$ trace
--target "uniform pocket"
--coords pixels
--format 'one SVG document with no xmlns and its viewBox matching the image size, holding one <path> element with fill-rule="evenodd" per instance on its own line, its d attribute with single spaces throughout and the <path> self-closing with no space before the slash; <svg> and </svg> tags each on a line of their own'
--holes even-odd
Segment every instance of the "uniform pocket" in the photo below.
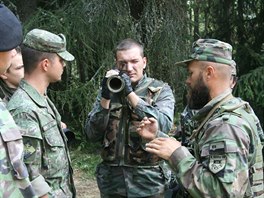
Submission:
<svg viewBox="0 0 264 198">
<path fill-rule="evenodd" d="M 53 120 L 49 122 L 42 127 L 43 129 L 43 134 L 46 141 L 49 146 L 54 147 L 63 147 L 64 145 L 64 143 L 61 134 L 60 135 L 56 120 Z"/>
<path fill-rule="evenodd" d="M 47 176 L 45 177 L 61 177 L 65 174 L 68 174 L 68 161 L 64 143 L 62 136 L 58 128 L 57 122 L 54 119 L 46 124 L 42 127 L 43 131 L 43 138 L 45 142 L 44 144 L 43 153 L 43 166 L 46 171 L 45 175 Z"/>
</svg>

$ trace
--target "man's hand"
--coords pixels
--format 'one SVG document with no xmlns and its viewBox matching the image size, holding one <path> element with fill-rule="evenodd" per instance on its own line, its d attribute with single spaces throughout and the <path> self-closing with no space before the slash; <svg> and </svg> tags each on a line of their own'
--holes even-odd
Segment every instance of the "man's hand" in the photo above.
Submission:
<svg viewBox="0 0 264 198">
<path fill-rule="evenodd" d="M 181 143 L 175 139 L 173 138 L 157 138 L 146 144 L 146 151 L 150 152 L 151 153 L 155 154 L 162 158 L 166 160 L 170 160 L 169 159 L 172 154 L 177 148 L 181 147 Z"/>
<path fill-rule="evenodd" d="M 48 198 L 49 197 L 48 194 L 46 194 L 40 197 L 41 198 Z"/>
<path fill-rule="evenodd" d="M 121 74 L 119 74 L 123 80 L 125 84 L 124 91 L 126 96 L 130 94 L 132 91 L 133 93 L 133 89 L 132 87 L 130 78 L 126 73 L 122 72 L 119 73 Z"/>
<path fill-rule="evenodd" d="M 63 122 L 61 120 L 61 127 L 62 129 L 66 129 L 67 127 L 67 125 Z"/>
<path fill-rule="evenodd" d="M 108 78 L 106 77 L 104 77 L 101 84 L 102 89 L 101 93 L 102 97 L 108 100 L 111 98 L 111 93 L 107 86 L 107 82 Z"/>
<path fill-rule="evenodd" d="M 144 117 L 137 129 L 138 134 L 143 138 L 150 141 L 156 138 L 156 137 L 158 130 L 158 123 L 156 119 L 154 118 L 150 118 Z"/>
<path fill-rule="evenodd" d="M 111 92 L 108 88 L 107 83 L 108 78 L 114 75 L 118 75 L 119 72 L 116 70 L 112 70 L 114 69 L 107 71 L 106 75 L 105 76 L 102 81 L 101 85 L 102 89 L 101 94 L 104 99 L 109 100 L 110 100 L 111 96 Z"/>
</svg>

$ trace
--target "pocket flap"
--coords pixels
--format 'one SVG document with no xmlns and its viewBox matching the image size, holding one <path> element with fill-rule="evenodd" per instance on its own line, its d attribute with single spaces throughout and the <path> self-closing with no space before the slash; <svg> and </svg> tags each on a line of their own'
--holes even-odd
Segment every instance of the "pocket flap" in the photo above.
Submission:
<svg viewBox="0 0 264 198">
<path fill-rule="evenodd" d="M 62 136 L 59 131 L 56 120 L 52 120 L 42 127 L 44 131 L 44 133 L 43 134 L 46 141 L 51 147 L 62 147 L 64 146 L 64 142 L 63 141 Z"/>
</svg>

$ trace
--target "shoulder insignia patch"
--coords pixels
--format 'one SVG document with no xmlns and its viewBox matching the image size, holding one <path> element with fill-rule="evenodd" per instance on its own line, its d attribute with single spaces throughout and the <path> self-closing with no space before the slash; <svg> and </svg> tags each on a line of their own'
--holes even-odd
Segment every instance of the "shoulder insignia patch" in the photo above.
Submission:
<svg viewBox="0 0 264 198">
<path fill-rule="evenodd" d="M 209 164 L 209 168 L 211 172 L 215 173 L 215 174 L 224 169 L 224 168 L 226 164 L 227 160 L 225 155 L 211 155 L 210 157 Z"/>
</svg>

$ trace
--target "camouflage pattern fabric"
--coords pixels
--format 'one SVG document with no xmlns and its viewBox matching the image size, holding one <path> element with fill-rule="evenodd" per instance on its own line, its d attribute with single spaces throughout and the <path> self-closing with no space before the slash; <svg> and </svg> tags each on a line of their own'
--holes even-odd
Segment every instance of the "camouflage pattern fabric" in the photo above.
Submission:
<svg viewBox="0 0 264 198">
<path fill-rule="evenodd" d="M 22 135 L 25 149 L 24 157 L 25 163 L 29 172 L 30 179 L 37 195 L 40 196 L 49 193 L 49 197 L 66 198 L 75 197 L 75 190 L 73 182 L 72 173 L 68 149 L 66 143 L 66 137 L 62 131 L 61 126 L 61 118 L 54 105 L 49 99 L 48 97 L 42 96 L 30 85 L 26 81 L 22 80 L 18 89 L 8 103 L 8 108 L 13 116 L 15 121 L 23 130 Z"/>
<path fill-rule="evenodd" d="M 192 131 L 194 127 L 194 123 L 192 119 L 194 115 L 199 111 L 197 110 L 193 110 L 186 106 L 180 116 L 180 124 L 177 128 L 176 132 L 173 134 L 172 134 L 177 140 L 182 142 L 182 145 L 187 147 L 192 154 L 193 152 L 193 147 L 190 143 L 190 138 L 192 134 Z"/>
<path fill-rule="evenodd" d="M 232 69 L 232 74 L 235 75 L 237 74 L 236 68 L 236 64 L 234 60 L 232 60 L 232 47 L 230 44 L 214 39 L 199 39 L 193 43 L 191 55 L 190 54 L 189 59 L 175 63 L 177 65 L 183 66 L 187 66 L 187 63 L 194 60 L 205 61 L 213 62 L 230 65 Z"/>
<path fill-rule="evenodd" d="M 101 95 L 99 94 L 93 109 L 89 114 L 87 119 L 85 128 L 87 136 L 92 140 L 103 141 L 103 145 L 102 154 L 103 162 L 98 165 L 96 174 L 97 176 L 97 182 L 101 193 L 108 195 L 111 194 L 117 194 L 129 197 L 145 197 L 163 193 L 167 186 L 170 172 L 165 164 L 158 157 L 148 153 L 144 149 L 145 142 L 136 132 L 136 126 L 144 116 L 155 117 L 161 125 L 161 129 L 167 133 L 171 128 L 173 123 L 174 105 L 174 97 L 171 88 L 165 83 L 149 78 L 145 75 L 134 89 L 134 91 L 141 99 L 136 108 L 132 109 L 129 105 L 124 96 L 115 93 L 111 99 L 110 110 L 103 109 L 100 104 Z M 165 136 L 166 134 L 161 133 L 160 136 Z"/>
<path fill-rule="evenodd" d="M 259 134 L 264 134 L 254 113 L 247 103 L 238 98 L 232 98 L 222 104 L 214 113 L 205 124 L 194 140 L 194 155 L 191 154 L 186 147 L 182 146 L 174 152 L 170 159 L 171 168 L 176 172 L 177 179 L 189 194 L 188 197 L 213 197 L 217 198 L 228 197 L 263 197 L 263 167 L 262 146 L 260 141 Z M 231 92 L 226 92 L 212 100 L 195 115 L 193 119 L 196 124 L 196 129 L 209 112 L 215 105 L 226 97 Z M 249 115 L 252 119 L 255 127 L 254 131 L 247 120 L 242 117 L 248 117 Z M 250 170 L 254 169 L 255 173 Z"/>
<path fill-rule="evenodd" d="M 28 178 L 28 173 L 26 168 L 23 162 L 23 148 L 22 137 L 20 132 L 9 112 L 7 110 L 2 100 L 0 98 L 0 160 L 0 197 L 7 198 L 20 198 L 24 197 L 29 198 L 33 197 L 35 198 L 33 189 L 30 182 Z"/>
<path fill-rule="evenodd" d="M 182 146 L 184 146 L 188 149 L 191 154 L 194 154 L 194 150 L 193 145 L 190 140 L 191 134 L 192 136 L 192 131 L 194 127 L 194 124 L 192 120 L 193 116 L 199 111 L 197 110 L 193 110 L 186 106 L 180 116 L 180 123 L 177 127 L 176 131 L 174 131 L 170 134 L 169 135 L 175 138 L 179 141 L 181 142 Z M 174 198 L 179 197 L 183 197 L 187 196 L 187 193 L 183 187 L 177 180 L 176 174 L 172 171 L 171 176 L 169 188 L 166 195 L 165 194 L 165 198 L 169 198 L 173 197 Z"/>
<path fill-rule="evenodd" d="M 24 45 L 30 48 L 43 52 L 55 53 L 63 59 L 67 61 L 72 61 L 74 60 L 74 56 L 66 50 L 66 39 L 63 33 L 57 35 L 42 29 L 33 29 L 27 33 L 23 42 Z"/>
</svg>

